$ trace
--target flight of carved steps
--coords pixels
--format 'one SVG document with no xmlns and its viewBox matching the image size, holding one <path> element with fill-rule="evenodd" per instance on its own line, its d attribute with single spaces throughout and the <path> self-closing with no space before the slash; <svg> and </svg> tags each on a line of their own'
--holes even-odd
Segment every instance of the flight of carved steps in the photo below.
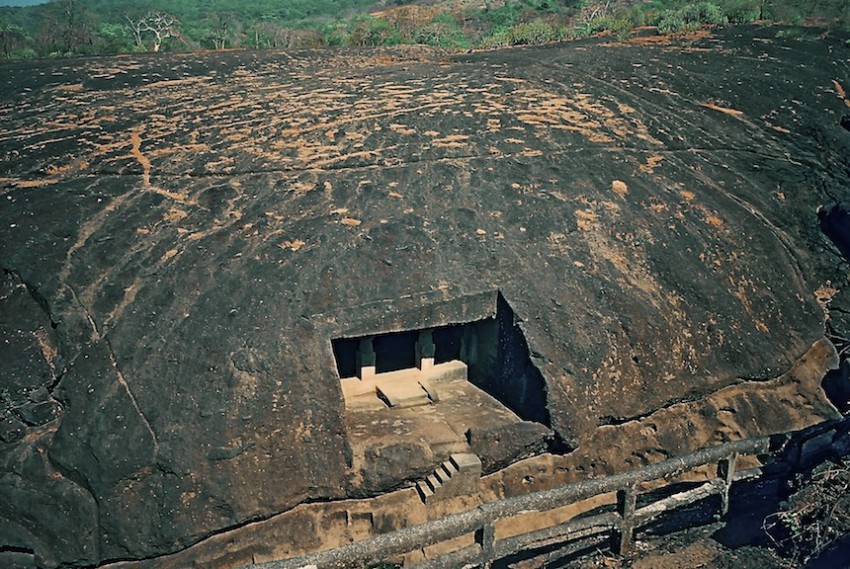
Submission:
<svg viewBox="0 0 850 569">
<path fill-rule="evenodd" d="M 481 477 L 481 461 L 475 454 L 467 453 L 454 454 L 435 469 L 433 473 L 417 483 L 416 487 L 420 497 L 425 504 L 437 500 L 464 495 L 471 494 L 477 491 L 479 481 Z"/>
</svg>

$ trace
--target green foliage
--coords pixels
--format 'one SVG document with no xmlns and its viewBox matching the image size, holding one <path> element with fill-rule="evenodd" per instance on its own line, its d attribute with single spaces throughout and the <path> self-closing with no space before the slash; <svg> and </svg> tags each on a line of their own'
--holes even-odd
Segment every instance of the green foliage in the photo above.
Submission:
<svg viewBox="0 0 850 569">
<path fill-rule="evenodd" d="M 631 19 L 626 16 L 622 17 L 617 17 L 609 15 L 593 19 L 580 26 L 575 29 L 575 35 L 578 37 L 584 37 L 598 33 L 609 32 L 621 36 L 638 26 Z"/>
<path fill-rule="evenodd" d="M 686 4 L 678 9 L 665 12 L 658 24 L 658 31 L 663 34 L 690 31 L 706 25 L 713 25 L 724 24 L 728 22 L 727 17 L 719 6 L 711 2 L 700 2 Z"/>
<path fill-rule="evenodd" d="M 698 2 L 700 3 L 686 5 L 681 11 L 686 21 L 691 22 L 714 25 L 717 24 L 724 24 L 728 22 L 727 18 L 724 14 L 722 9 L 717 5 L 711 2 Z"/>
<path fill-rule="evenodd" d="M 633 7 L 626 12 L 621 19 L 628 22 L 632 29 L 649 25 L 653 15 L 651 11 L 637 7 Z"/>
<path fill-rule="evenodd" d="M 391 27 L 386 20 L 369 15 L 360 16 L 354 20 L 354 25 L 350 32 L 348 38 L 348 45 L 361 46 L 382 46 L 397 45 L 400 41 L 397 30 Z"/>
<path fill-rule="evenodd" d="M 339 21 L 326 25 L 322 30 L 322 35 L 326 44 L 330 47 L 342 47 L 347 45 L 349 34 L 345 22 Z"/>
<path fill-rule="evenodd" d="M 511 28 L 500 28 L 495 30 L 488 36 L 482 39 L 479 43 L 479 47 L 490 48 L 496 48 L 505 47 L 513 45 L 512 40 Z"/>
<path fill-rule="evenodd" d="M 850 30 L 850 0 L 502 0 L 487 0 L 465 7 L 435 4 L 421 0 L 388 0 L 388 9 L 379 16 L 366 13 L 376 5 L 373 0 L 142 0 L 54 0 L 47 4 L 23 8 L 0 8 L 0 58 L 32 57 L 33 53 L 44 55 L 112 53 L 151 49 L 153 43 L 150 31 L 141 42 L 129 24 L 153 10 L 177 17 L 176 33 L 162 42 L 162 50 L 177 49 L 240 47 L 265 48 L 377 46 L 414 43 L 450 48 L 491 47 L 538 44 L 601 33 L 612 33 L 622 37 L 638 26 L 657 26 L 660 33 L 676 33 L 711 25 L 752 22 L 761 19 L 796 25 L 811 23 Z"/>
<path fill-rule="evenodd" d="M 507 28 L 499 29 L 482 41 L 480 46 L 489 48 L 524 45 L 538 45 L 556 41 L 560 41 L 567 38 L 569 34 L 566 28 L 552 25 L 544 22 L 521 23 Z"/>
<path fill-rule="evenodd" d="M 416 36 L 415 43 L 442 47 L 467 49 L 471 46 L 471 42 L 460 25 L 451 14 L 443 13 L 434 18 L 424 26 Z"/>
<path fill-rule="evenodd" d="M 729 22 L 735 24 L 750 23 L 759 20 L 762 16 L 761 12 L 762 8 L 763 0 L 724 0 L 718 3 Z"/>
<path fill-rule="evenodd" d="M 18 54 L 24 50 L 29 49 L 28 44 L 32 41 L 21 27 L 6 20 L 0 20 L 0 58 L 7 59 L 16 59 Z"/>
<path fill-rule="evenodd" d="M 813 23 L 850 31 L 850 3 L 846 0 L 765 0 L 764 17 L 779 22 L 794 25 L 802 25 L 806 23 Z"/>
<path fill-rule="evenodd" d="M 554 0 L 506 0 L 504 4 L 495 9 L 491 8 L 489 3 L 485 5 L 485 9 L 482 15 L 484 20 L 495 30 L 505 30 L 519 23 L 526 23 L 538 17 L 550 16 L 561 13 L 562 9 L 561 3 Z"/>
<path fill-rule="evenodd" d="M 369 15 L 362 15 L 348 21 L 338 21 L 325 27 L 322 34 L 326 45 L 334 47 L 346 47 L 387 46 L 401 44 L 401 39 L 397 29 L 391 25 L 387 20 Z"/>
<path fill-rule="evenodd" d="M 127 26 L 123 24 L 109 23 L 103 23 L 98 27 L 96 36 L 99 38 L 100 46 L 100 52 L 111 53 L 128 52 L 132 52 L 135 48 L 132 36 Z"/>
<path fill-rule="evenodd" d="M 38 57 L 38 53 L 34 49 L 30 47 L 24 47 L 19 49 L 12 52 L 10 59 L 32 59 Z"/>
</svg>

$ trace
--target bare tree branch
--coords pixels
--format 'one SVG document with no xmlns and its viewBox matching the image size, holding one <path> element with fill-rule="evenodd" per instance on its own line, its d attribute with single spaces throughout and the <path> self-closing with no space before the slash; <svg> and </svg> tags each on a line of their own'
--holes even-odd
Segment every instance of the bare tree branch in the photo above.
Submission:
<svg viewBox="0 0 850 569">
<path fill-rule="evenodd" d="M 145 46 L 143 37 L 145 33 L 153 35 L 150 50 L 154 52 L 158 52 L 165 41 L 170 38 L 180 38 L 179 27 L 180 23 L 177 18 L 167 13 L 155 11 L 150 11 L 136 21 L 126 16 L 129 25 L 134 35 L 134 39 L 138 47 L 142 48 Z"/>
</svg>

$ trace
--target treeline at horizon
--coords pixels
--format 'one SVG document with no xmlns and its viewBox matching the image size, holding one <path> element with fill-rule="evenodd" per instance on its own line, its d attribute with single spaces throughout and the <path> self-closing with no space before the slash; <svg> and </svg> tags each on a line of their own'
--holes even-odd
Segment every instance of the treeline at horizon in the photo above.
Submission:
<svg viewBox="0 0 850 569">
<path fill-rule="evenodd" d="M 0 7 L 0 59 L 9 59 L 208 49 L 242 49 L 348 47 L 418 44 L 457 49 L 537 44 L 583 37 L 606 31 L 623 37 L 638 27 L 653 26 L 662 34 L 687 32 L 706 26 L 759 22 L 788 24 L 794 26 L 813 25 L 850 31 L 850 0 L 481 0 L 477 2 L 418 2 L 410 0 L 326 0 L 204 0 L 54 0 L 48 3 L 29 7 Z"/>
</svg>

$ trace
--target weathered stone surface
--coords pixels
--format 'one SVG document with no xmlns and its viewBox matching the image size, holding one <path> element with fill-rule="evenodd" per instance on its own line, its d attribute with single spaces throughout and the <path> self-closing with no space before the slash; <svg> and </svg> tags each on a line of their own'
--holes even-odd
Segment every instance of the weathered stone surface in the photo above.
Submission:
<svg viewBox="0 0 850 569">
<path fill-rule="evenodd" d="M 830 454 L 835 433 L 829 430 L 803 442 L 800 449 L 800 462 L 804 465 L 813 465 L 822 460 Z"/>
<path fill-rule="evenodd" d="M 26 423 L 33 426 L 39 426 L 49 422 L 57 418 L 62 413 L 62 407 L 57 401 L 44 401 L 40 402 L 29 402 L 16 409 Z"/>
<path fill-rule="evenodd" d="M 12 443 L 22 439 L 26 432 L 26 425 L 13 415 L 9 415 L 0 420 L 0 441 L 7 443 Z"/>
<path fill-rule="evenodd" d="M 36 569 L 37 566 L 34 554 L 29 553 L 19 552 L 0 552 L 0 566 L 18 569 Z"/>
<path fill-rule="evenodd" d="M 51 387 L 60 373 L 63 361 L 56 347 L 56 335 L 49 315 L 43 306 L 46 302 L 36 289 L 25 284 L 15 272 L 5 270 L 0 276 L 0 298 L 3 308 L 0 312 L 0 330 L 3 340 L 0 344 L 0 360 L 3 364 L 2 382 L 0 382 L 0 406 L 14 408 L 28 403 L 31 392 Z"/>
<path fill-rule="evenodd" d="M 468 435 L 469 445 L 473 452 L 480 457 L 484 471 L 488 473 L 504 467 L 517 460 L 546 450 L 551 431 L 538 423 L 524 422 L 501 426 L 494 428 L 470 428 Z"/>
<path fill-rule="evenodd" d="M 0 541 L 7 550 L 32 553 L 36 565 L 40 567 L 54 567 L 61 564 L 89 566 L 101 559 L 99 543 L 98 505 L 88 489 L 77 483 L 69 473 L 56 468 L 49 460 L 47 451 L 51 444 L 55 431 L 55 422 L 30 434 L 32 441 L 20 441 L 6 447 L 0 458 Z"/>
<path fill-rule="evenodd" d="M 327 500 L 394 487 L 411 475 L 401 462 L 418 460 L 412 449 L 375 449 L 393 469 L 348 486 L 351 454 L 330 341 L 339 330 L 368 334 L 468 322 L 481 314 L 475 296 L 498 288 L 513 309 L 545 386 L 551 429 L 590 461 L 618 425 L 636 429 L 658 453 L 674 454 L 695 441 L 747 436 L 764 422 L 779 430 L 793 424 L 794 391 L 776 393 L 767 379 L 783 375 L 824 333 L 824 311 L 813 293 L 828 280 L 840 291 L 833 297 L 831 325 L 847 338 L 848 272 L 835 243 L 823 234 L 817 208 L 848 202 L 850 138 L 838 122 L 848 106 L 834 83 L 850 86 L 846 46 L 832 39 L 786 43 L 771 30 L 732 30 L 693 46 L 588 43 L 467 55 L 449 61 L 382 64 L 367 52 L 352 55 L 255 53 L 192 54 L 7 64 L 0 75 L 0 165 L 0 360 L 4 407 L 19 408 L 42 386 L 63 407 L 57 421 L 28 427 L 27 436 L 0 445 L 0 544 L 33 552 L 39 566 L 78 565 L 165 555 L 229 528 L 284 512 L 307 500 Z M 830 405 L 808 398 L 802 415 L 830 416 Z M 727 388 L 732 411 L 703 401 Z M 624 448 L 620 466 L 645 460 Z M 646 416 L 660 419 L 644 434 Z M 597 473 L 616 468 L 602 460 Z"/>
<path fill-rule="evenodd" d="M 833 442 L 833 448 L 836 455 L 841 457 L 846 456 L 850 453 L 850 433 L 845 432 L 838 435 Z"/>
<path fill-rule="evenodd" d="M 375 492 L 392 487 L 407 479 L 423 478 L 433 468 L 434 460 L 433 454 L 427 445 L 419 443 L 395 443 L 380 446 L 376 445 L 367 449 L 362 484 L 363 488 L 369 492 Z"/>
</svg>

